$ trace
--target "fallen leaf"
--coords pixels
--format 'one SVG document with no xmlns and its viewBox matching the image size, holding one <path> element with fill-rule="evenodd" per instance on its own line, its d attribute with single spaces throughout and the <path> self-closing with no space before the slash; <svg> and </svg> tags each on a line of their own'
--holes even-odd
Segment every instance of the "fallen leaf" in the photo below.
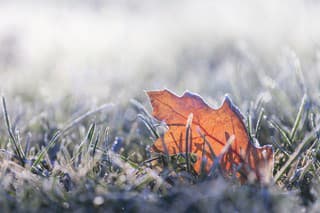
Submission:
<svg viewBox="0 0 320 213">
<path fill-rule="evenodd" d="M 208 173 L 214 164 L 215 159 L 214 155 L 218 157 L 220 168 L 225 176 L 236 175 L 243 184 L 247 180 L 263 182 L 264 183 L 269 181 L 272 175 L 273 161 L 273 150 L 271 145 L 267 145 L 260 147 L 253 144 L 250 139 L 243 121 L 243 116 L 227 95 L 220 108 L 214 109 L 204 102 L 200 96 L 186 91 L 180 98 L 168 90 L 162 91 L 147 91 L 153 110 L 153 116 L 160 121 L 164 121 L 168 127 L 168 129 L 163 136 L 157 139 L 151 149 L 154 152 L 166 153 L 172 155 L 183 153 L 194 153 L 198 159 L 193 165 L 194 171 L 199 174 L 202 170 Z M 204 167 L 202 162 L 207 162 Z"/>
</svg>

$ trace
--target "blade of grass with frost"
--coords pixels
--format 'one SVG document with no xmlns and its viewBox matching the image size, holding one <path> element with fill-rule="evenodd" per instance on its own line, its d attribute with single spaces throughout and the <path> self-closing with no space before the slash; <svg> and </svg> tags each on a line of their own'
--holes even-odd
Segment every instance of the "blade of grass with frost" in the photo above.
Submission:
<svg viewBox="0 0 320 213">
<path fill-rule="evenodd" d="M 137 118 L 141 120 L 147 128 L 152 134 L 153 138 L 156 139 L 160 137 L 154 127 L 149 120 L 146 119 L 142 114 L 138 114 L 137 117 Z"/>
<path fill-rule="evenodd" d="M 252 121 L 252 117 L 250 113 L 250 110 L 249 110 L 247 118 L 247 128 L 250 139 L 252 139 L 253 135 L 254 137 L 253 132 Z"/>
<path fill-rule="evenodd" d="M 186 158 L 187 172 L 190 172 L 191 167 L 190 162 L 190 154 L 189 156 L 190 150 L 190 144 L 192 144 L 192 136 L 191 127 L 193 118 L 193 114 L 191 113 L 190 113 L 187 120 L 186 127 L 186 139 L 185 144 L 186 142 L 186 151 L 185 149 L 186 154 Z"/>
<path fill-rule="evenodd" d="M 134 99 L 131 99 L 130 102 L 133 105 L 137 108 L 139 112 L 142 112 L 142 114 L 138 114 L 137 117 L 137 118 L 141 119 L 148 129 L 155 137 L 155 139 L 159 138 L 160 137 L 157 133 L 155 129 L 152 124 L 153 123 L 149 121 L 153 119 L 153 118 L 145 108 L 142 104 Z"/>
<path fill-rule="evenodd" d="M 60 131 L 57 131 L 53 136 L 51 140 L 50 140 L 48 144 L 38 155 L 36 159 L 33 164 L 32 163 L 31 169 L 36 169 L 36 167 L 42 160 L 46 152 L 48 152 L 48 150 L 54 146 L 61 133 Z"/>
<path fill-rule="evenodd" d="M 264 115 L 264 108 L 260 108 L 262 109 L 259 111 L 259 113 L 255 129 L 255 138 L 258 138 L 259 136 L 260 129 L 262 120 Z"/>
<path fill-rule="evenodd" d="M 95 142 L 93 147 L 92 158 L 94 158 L 96 151 L 98 143 L 100 139 L 100 132 L 98 132 L 96 138 Z"/>
<path fill-rule="evenodd" d="M 93 122 L 89 128 L 89 131 L 86 139 L 88 143 L 86 144 L 88 144 L 87 148 L 87 152 L 89 152 L 94 140 L 93 141 L 93 137 L 95 133 L 96 124 L 94 123 Z"/>
<path fill-rule="evenodd" d="M 16 139 L 12 131 L 9 117 L 6 105 L 6 102 L 4 96 L 2 96 L 2 100 L 3 110 L 5 121 L 7 128 L 8 133 L 10 137 L 9 141 L 14 144 L 15 150 L 13 151 L 15 151 L 20 161 L 21 165 L 24 165 L 25 163 L 25 153 L 24 155 L 22 148 L 21 150 L 21 145 Z"/>
<path fill-rule="evenodd" d="M 307 101 L 307 96 L 305 93 L 301 101 L 301 102 L 296 118 L 292 129 L 290 135 L 290 141 L 294 141 L 296 133 L 297 130 L 301 120 L 303 111 L 304 111 L 304 107 Z"/>
<path fill-rule="evenodd" d="M 87 146 L 87 153 L 88 151 L 90 146 L 89 146 L 92 142 L 93 137 L 95 129 L 95 123 L 94 123 L 92 124 L 91 124 L 87 133 L 87 135 L 85 139 L 81 142 L 78 148 L 78 149 L 72 158 L 71 161 L 72 162 L 81 154 L 83 149 L 86 144 Z"/>
<path fill-rule="evenodd" d="M 202 150 L 201 163 L 200 172 L 201 176 L 204 176 L 205 172 L 206 164 L 207 164 L 207 160 L 205 156 L 205 151 L 206 153 L 205 148 L 205 143 L 206 145 L 205 141 L 205 137 L 203 137 L 203 145 Z"/>
<path fill-rule="evenodd" d="M 289 144 L 290 147 L 292 147 L 292 142 L 288 136 L 288 134 L 277 122 L 273 120 L 269 120 L 269 124 L 273 127 L 277 129 L 287 144 Z"/>
</svg>

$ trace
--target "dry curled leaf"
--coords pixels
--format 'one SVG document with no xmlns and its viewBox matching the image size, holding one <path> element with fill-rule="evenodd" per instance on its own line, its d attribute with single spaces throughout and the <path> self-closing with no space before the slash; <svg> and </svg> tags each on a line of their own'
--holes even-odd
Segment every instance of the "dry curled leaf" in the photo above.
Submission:
<svg viewBox="0 0 320 213">
<path fill-rule="evenodd" d="M 200 173 L 202 168 L 206 173 L 211 169 L 215 160 L 214 155 L 218 157 L 221 170 L 226 176 L 235 175 L 239 178 L 242 183 L 248 180 L 256 180 L 264 183 L 269 181 L 271 176 L 273 165 L 273 151 L 270 145 L 259 147 L 253 144 L 250 139 L 243 121 L 243 117 L 238 109 L 232 102 L 228 96 L 226 96 L 221 107 L 217 109 L 213 109 L 198 95 L 186 92 L 180 97 L 167 90 L 161 91 L 147 91 L 153 110 L 153 116 L 157 119 L 166 123 L 169 128 L 162 137 L 157 139 L 150 151 L 166 153 L 170 155 L 181 153 L 194 153 L 198 159 L 193 166 L 195 172 Z M 205 165 L 201 162 L 206 162 Z"/>
</svg>

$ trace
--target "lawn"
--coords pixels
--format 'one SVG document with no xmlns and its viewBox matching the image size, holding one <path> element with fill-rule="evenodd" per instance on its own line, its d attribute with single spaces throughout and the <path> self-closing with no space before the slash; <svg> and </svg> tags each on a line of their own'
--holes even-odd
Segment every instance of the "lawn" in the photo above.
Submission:
<svg viewBox="0 0 320 213">
<path fill-rule="evenodd" d="M 13 1 L 0 3 L 0 86 L 2 94 L 0 121 L 0 206 L 2 212 L 164 212 L 318 212 L 320 207 L 319 195 L 320 191 L 320 60 L 318 47 L 320 31 L 317 25 L 319 6 L 314 2 L 290 2 L 292 9 L 288 10 L 285 3 L 268 3 L 254 4 L 247 1 L 243 4 L 227 1 L 173 2 L 140 1 L 98 1 L 92 4 L 86 1 L 63 3 L 56 1 L 38 2 L 18 4 Z M 227 93 L 243 115 L 246 128 L 250 138 L 261 145 L 272 144 L 274 152 L 274 165 L 272 177 L 268 183 L 248 182 L 241 184 L 236 177 L 225 178 L 218 165 L 208 174 L 198 174 L 187 166 L 194 163 L 194 158 L 185 154 L 171 155 L 150 152 L 150 148 L 166 127 L 165 123 L 152 117 L 152 108 L 146 92 L 150 90 L 161 90 L 166 88 L 181 96 L 187 90 L 198 94 L 213 108 L 218 108 Z"/>
</svg>

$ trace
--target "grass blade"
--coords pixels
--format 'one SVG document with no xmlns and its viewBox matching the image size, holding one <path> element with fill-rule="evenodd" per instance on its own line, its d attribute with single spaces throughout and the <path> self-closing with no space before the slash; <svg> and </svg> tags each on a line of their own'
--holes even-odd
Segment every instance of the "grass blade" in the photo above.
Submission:
<svg viewBox="0 0 320 213">
<path fill-rule="evenodd" d="M 93 147 L 92 158 L 94 158 L 97 148 L 97 145 L 99 141 L 100 137 L 100 132 L 97 133 L 99 134 L 97 134 L 95 142 Z"/>
<path fill-rule="evenodd" d="M 92 123 L 89 128 L 89 130 L 86 138 L 86 142 L 88 142 L 87 151 L 88 153 L 90 149 L 93 142 L 93 137 L 95 132 L 96 124 L 94 123 Z"/>
<path fill-rule="evenodd" d="M 190 172 L 191 171 L 190 158 L 190 144 L 192 143 L 191 139 L 192 141 L 191 132 L 191 127 L 193 116 L 192 112 L 191 114 L 189 114 L 186 126 L 186 142 L 185 140 L 186 148 L 185 152 L 186 154 L 186 160 L 187 168 L 187 172 Z"/>
<path fill-rule="evenodd" d="M 296 118 L 292 129 L 290 135 L 290 141 L 294 141 L 296 133 L 302 117 L 303 110 L 307 100 L 307 96 L 305 93 L 304 95 L 301 102 Z"/>
<path fill-rule="evenodd" d="M 8 134 L 9 132 L 10 139 L 9 141 L 14 144 L 15 149 L 16 150 L 14 150 L 18 157 L 21 164 L 22 165 L 24 166 L 25 162 L 25 156 L 22 149 L 20 149 L 21 147 L 15 137 L 12 131 L 9 117 L 6 104 L 5 98 L 2 95 L 2 100 L 3 110 L 5 121 L 7 128 Z"/>
<path fill-rule="evenodd" d="M 71 160 L 72 163 L 80 154 L 81 154 L 83 149 L 86 144 L 87 144 L 87 153 L 89 152 L 90 144 L 92 143 L 92 139 L 94 134 L 95 128 L 95 123 L 94 123 L 92 124 L 91 124 L 87 133 L 87 135 L 85 139 L 81 142 L 77 150 L 73 156 Z"/>
<path fill-rule="evenodd" d="M 288 134 L 279 124 L 272 120 L 269 120 L 269 123 L 270 125 L 278 130 L 280 134 L 288 145 L 291 147 L 292 147 L 292 142 L 288 135 Z"/>
<path fill-rule="evenodd" d="M 31 169 L 35 169 L 37 166 L 42 160 L 46 152 L 47 154 L 48 150 L 54 146 L 57 140 L 61 134 L 60 130 L 59 132 L 58 130 L 53 136 L 52 138 L 46 147 L 43 149 L 42 150 L 38 155 L 36 159 L 33 164 L 32 163 Z"/>
<path fill-rule="evenodd" d="M 255 129 L 255 138 L 258 138 L 259 136 L 259 132 L 261 125 L 262 120 L 264 115 L 264 108 L 261 108 L 260 112 L 259 113 Z"/>
</svg>

